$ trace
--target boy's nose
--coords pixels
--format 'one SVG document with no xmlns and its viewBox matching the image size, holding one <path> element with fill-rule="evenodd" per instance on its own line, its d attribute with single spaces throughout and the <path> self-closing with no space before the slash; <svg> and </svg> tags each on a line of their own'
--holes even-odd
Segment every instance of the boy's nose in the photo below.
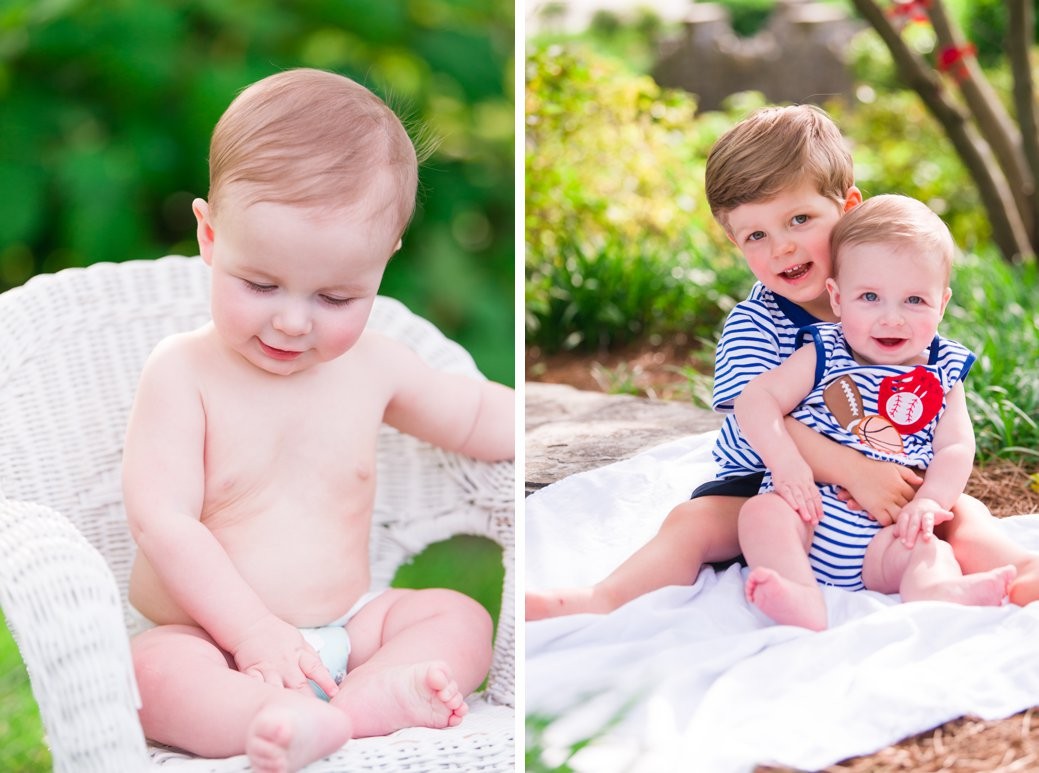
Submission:
<svg viewBox="0 0 1039 773">
<path fill-rule="evenodd" d="M 282 306 L 274 316 L 272 324 L 278 331 L 291 336 L 299 336 L 309 333 L 312 326 L 310 315 L 305 303 L 299 302 L 291 302 Z"/>
</svg>

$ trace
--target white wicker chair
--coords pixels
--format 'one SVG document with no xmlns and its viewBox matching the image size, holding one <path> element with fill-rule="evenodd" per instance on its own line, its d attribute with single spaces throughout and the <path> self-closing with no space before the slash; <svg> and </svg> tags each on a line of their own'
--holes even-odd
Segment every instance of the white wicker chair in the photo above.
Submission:
<svg viewBox="0 0 1039 773">
<path fill-rule="evenodd" d="M 141 366 L 154 344 L 168 334 L 197 326 L 208 318 L 208 268 L 197 258 L 168 257 L 161 260 L 99 265 L 38 277 L 0 296 L 0 602 L 25 661 L 57 771 L 110 773 L 143 770 L 156 766 L 212 771 L 248 771 L 246 757 L 206 761 L 146 743 L 136 713 L 138 697 L 129 654 L 126 588 L 134 547 L 125 523 L 120 486 L 120 460 L 124 427 Z M 505 580 L 492 669 L 486 690 L 471 700 L 472 711 L 460 727 L 447 730 L 407 729 L 383 738 L 353 740 L 333 756 L 308 766 L 307 771 L 383 770 L 402 771 L 510 771 L 514 769 L 514 464 L 483 464 L 436 449 L 387 428 L 380 439 L 376 509 L 371 550 L 374 584 L 387 585 L 396 567 L 429 544 L 460 532 L 487 536 L 502 545 Z M 437 368 L 476 373 L 471 357 L 435 328 L 392 299 L 379 298 L 370 321 L 375 328 L 404 341 Z"/>
</svg>

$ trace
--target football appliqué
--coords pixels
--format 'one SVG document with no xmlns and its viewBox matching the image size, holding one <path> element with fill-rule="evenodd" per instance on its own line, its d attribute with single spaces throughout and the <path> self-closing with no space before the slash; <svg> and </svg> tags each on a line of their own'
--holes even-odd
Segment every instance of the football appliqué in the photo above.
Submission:
<svg viewBox="0 0 1039 773">
<path fill-rule="evenodd" d="M 860 391 L 852 378 L 844 374 L 836 379 L 826 387 L 823 393 L 824 403 L 837 421 L 843 427 L 849 429 L 863 418 L 864 414 L 863 404 Z"/>
<path fill-rule="evenodd" d="M 906 374 L 886 377 L 881 382 L 878 397 L 878 406 L 880 414 L 905 435 L 916 433 L 933 420 L 941 410 L 944 396 L 944 391 L 937 377 L 921 365 Z"/>
</svg>

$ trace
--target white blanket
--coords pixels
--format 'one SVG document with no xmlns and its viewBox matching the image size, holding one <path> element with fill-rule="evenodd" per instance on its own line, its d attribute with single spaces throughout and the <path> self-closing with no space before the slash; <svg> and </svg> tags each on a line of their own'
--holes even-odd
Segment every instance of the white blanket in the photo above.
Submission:
<svg viewBox="0 0 1039 773">
<path fill-rule="evenodd" d="M 577 771 L 749 771 L 759 762 L 816 770 L 851 756 L 871 753 L 963 714 L 997 720 L 1039 703 L 1039 605 L 972 608 L 937 602 L 899 604 L 896 596 L 824 589 L 832 627 L 821 634 L 773 624 L 745 601 L 742 588 L 746 570 L 735 566 L 719 573 L 706 568 L 693 586 L 666 588 L 642 597 L 609 615 L 582 615 L 526 624 L 526 709 L 528 716 L 553 718 L 540 741 L 548 762 L 558 764 L 578 740 L 596 738 L 570 761 Z M 666 444 L 614 465 L 567 478 L 529 497 L 526 503 L 526 583 L 529 588 L 591 583 L 601 578 L 654 534 L 667 512 L 714 472 L 709 453 L 714 433 Z M 1039 515 L 1004 519 L 999 523 L 1022 544 L 1039 550 Z"/>
</svg>

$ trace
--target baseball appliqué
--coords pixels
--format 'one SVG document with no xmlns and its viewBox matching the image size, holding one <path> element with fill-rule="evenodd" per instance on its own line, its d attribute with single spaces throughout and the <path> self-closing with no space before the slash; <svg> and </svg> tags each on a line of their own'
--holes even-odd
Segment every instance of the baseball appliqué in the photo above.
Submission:
<svg viewBox="0 0 1039 773">
<path fill-rule="evenodd" d="M 878 407 L 881 414 L 904 434 L 908 435 L 917 432 L 933 420 L 939 413 L 943 403 L 944 391 L 939 380 L 932 373 L 922 366 L 917 366 L 907 374 L 887 377 L 881 381 L 878 397 Z"/>
</svg>

